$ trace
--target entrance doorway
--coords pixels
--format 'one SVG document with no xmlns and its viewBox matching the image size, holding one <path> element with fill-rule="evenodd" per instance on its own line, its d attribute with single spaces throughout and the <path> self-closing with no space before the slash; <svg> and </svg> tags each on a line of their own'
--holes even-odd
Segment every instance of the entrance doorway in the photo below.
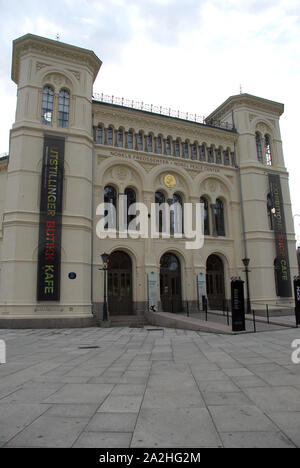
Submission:
<svg viewBox="0 0 300 468">
<path fill-rule="evenodd" d="M 216 255 L 210 255 L 207 260 L 206 267 L 206 274 L 207 294 L 208 302 L 211 309 L 219 310 L 223 308 L 223 304 L 225 300 L 224 272 L 224 267 L 222 259 Z"/>
<path fill-rule="evenodd" d="M 108 265 L 108 306 L 110 315 L 129 315 L 133 314 L 132 299 L 132 263 L 130 257 L 125 252 L 117 251 L 110 254 Z"/>
<path fill-rule="evenodd" d="M 182 311 L 181 283 L 181 273 L 180 262 L 176 255 L 172 253 L 167 253 L 162 256 L 160 263 L 160 292 L 161 302 L 162 308 L 164 312 L 169 312 L 178 313 Z"/>
</svg>

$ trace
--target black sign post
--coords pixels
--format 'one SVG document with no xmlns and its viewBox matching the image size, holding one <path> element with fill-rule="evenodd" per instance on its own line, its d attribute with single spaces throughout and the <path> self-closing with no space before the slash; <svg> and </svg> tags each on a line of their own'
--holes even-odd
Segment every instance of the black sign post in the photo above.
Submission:
<svg viewBox="0 0 300 468">
<path fill-rule="evenodd" d="M 296 322 L 296 326 L 300 325 L 300 276 L 298 276 L 294 278 L 294 286 L 295 304 L 295 312 Z"/>
<path fill-rule="evenodd" d="M 275 271 L 277 282 L 278 296 L 283 297 L 291 297 L 292 294 L 289 261 L 288 248 L 286 230 L 283 201 L 280 178 L 278 174 L 269 174 L 269 180 L 270 192 L 273 206 L 272 210 L 273 214 L 273 222 L 275 239 L 276 255 L 276 267 Z"/>
<path fill-rule="evenodd" d="M 38 262 L 37 281 L 37 301 L 60 301 L 60 280 L 61 258 L 61 228 L 62 208 L 64 165 L 65 138 L 61 137 L 46 135 L 44 137 L 44 149 L 41 188 L 40 213 L 39 236 Z"/>
<path fill-rule="evenodd" d="M 231 282 L 231 293 L 232 315 L 232 331 L 245 331 L 245 320 L 244 287 L 244 282 L 239 278 L 233 278 Z"/>
</svg>

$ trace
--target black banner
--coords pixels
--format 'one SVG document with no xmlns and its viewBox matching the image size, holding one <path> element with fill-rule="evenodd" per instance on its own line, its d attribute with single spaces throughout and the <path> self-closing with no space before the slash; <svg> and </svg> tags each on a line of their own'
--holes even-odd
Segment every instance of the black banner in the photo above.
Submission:
<svg viewBox="0 0 300 468">
<path fill-rule="evenodd" d="M 245 319 L 244 296 L 244 282 L 239 279 L 235 280 L 232 280 L 231 285 L 231 292 L 232 314 L 232 331 L 245 331 Z"/>
<path fill-rule="evenodd" d="M 272 199 L 274 212 L 273 215 L 273 221 L 276 249 L 276 259 L 275 272 L 277 279 L 277 292 L 279 297 L 290 297 L 292 294 L 289 261 L 288 248 L 286 232 L 286 228 L 280 178 L 278 174 L 268 174 L 269 179 L 270 193 Z"/>
<path fill-rule="evenodd" d="M 294 279 L 294 286 L 295 304 L 295 311 L 296 321 L 296 325 L 300 325 L 300 277 L 298 277 Z"/>
<path fill-rule="evenodd" d="M 37 284 L 37 301 L 60 301 L 60 279 L 61 257 L 61 228 L 64 163 L 65 138 L 60 137 L 45 135 L 44 140 L 44 149 L 41 188 L 39 238 L 38 261 Z"/>
</svg>

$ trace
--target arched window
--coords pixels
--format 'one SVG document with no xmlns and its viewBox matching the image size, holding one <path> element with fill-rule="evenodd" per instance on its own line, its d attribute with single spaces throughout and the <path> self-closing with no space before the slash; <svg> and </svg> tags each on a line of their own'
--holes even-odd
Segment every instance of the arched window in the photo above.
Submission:
<svg viewBox="0 0 300 468">
<path fill-rule="evenodd" d="M 101 144 L 103 143 L 103 130 L 102 126 L 99 125 L 96 129 L 96 143 Z"/>
<path fill-rule="evenodd" d="M 192 154 L 192 160 L 197 160 L 197 146 L 198 145 L 194 144 L 191 146 Z"/>
<path fill-rule="evenodd" d="M 200 145 L 199 147 L 200 157 L 200 161 L 204 161 L 206 160 L 205 145 Z"/>
<path fill-rule="evenodd" d="M 68 127 L 69 121 L 69 117 L 70 97 L 70 93 L 66 90 L 62 89 L 59 93 L 58 110 L 58 126 L 64 128 Z"/>
<path fill-rule="evenodd" d="M 113 145 L 113 128 L 111 127 L 110 126 L 107 130 L 107 144 L 109 145 Z"/>
<path fill-rule="evenodd" d="M 188 144 L 189 143 L 185 142 L 183 144 L 183 157 L 185 158 L 189 158 L 189 151 Z"/>
<path fill-rule="evenodd" d="M 172 198 L 172 200 L 170 208 L 170 231 L 171 235 L 173 235 L 177 233 L 182 233 L 183 231 L 183 206 L 181 196 L 178 194 L 174 194 Z"/>
<path fill-rule="evenodd" d="M 128 229 L 130 224 L 136 217 L 136 211 L 134 214 L 130 214 L 129 216 L 128 211 L 130 206 L 136 203 L 136 193 L 133 189 L 129 188 L 126 188 L 125 190 L 125 194 L 127 197 L 127 227 Z M 133 227 L 132 225 L 131 228 Z"/>
<path fill-rule="evenodd" d="M 143 149 L 143 136 L 141 132 L 140 131 L 137 135 L 137 149 L 138 151 L 142 151 Z"/>
<path fill-rule="evenodd" d="M 155 194 L 155 200 L 156 208 L 158 211 L 160 205 L 164 203 L 165 203 L 165 197 L 163 193 L 158 191 Z M 158 228 L 158 232 L 162 232 L 163 219 L 163 215 L 162 211 L 159 211 L 158 220 L 158 226 L 155 228 Z"/>
<path fill-rule="evenodd" d="M 119 129 L 117 133 L 117 147 L 123 147 L 123 130 L 121 129 Z"/>
<path fill-rule="evenodd" d="M 181 156 L 180 155 L 180 145 L 178 140 L 177 139 L 174 143 L 174 155 L 177 157 Z"/>
<path fill-rule="evenodd" d="M 272 230 L 274 229 L 273 222 L 273 212 L 272 214 L 273 205 L 272 198 L 270 194 L 268 194 L 267 197 L 267 209 L 268 221 L 269 229 Z"/>
<path fill-rule="evenodd" d="M 152 152 L 153 150 L 153 146 L 152 135 L 148 135 L 147 138 L 147 150 L 148 152 Z"/>
<path fill-rule="evenodd" d="M 223 152 L 224 160 L 224 165 L 229 166 L 230 164 L 230 162 L 229 151 L 227 150 Z"/>
<path fill-rule="evenodd" d="M 111 209 L 104 211 L 104 215 L 108 217 L 108 221 L 104 227 L 105 229 L 110 228 L 116 228 L 116 208 L 117 194 L 115 188 L 111 186 L 106 186 L 104 190 L 104 203 L 107 203 L 111 205 Z"/>
<path fill-rule="evenodd" d="M 156 153 L 161 154 L 162 152 L 162 139 L 160 136 L 156 138 Z"/>
<path fill-rule="evenodd" d="M 225 236 L 225 232 L 224 213 L 224 207 L 223 202 L 219 199 L 217 199 L 215 205 L 214 211 L 215 217 L 215 224 L 216 232 L 218 236 Z"/>
<path fill-rule="evenodd" d="M 201 197 L 200 200 L 200 204 L 201 202 L 204 206 L 204 235 L 208 235 L 210 234 L 209 223 L 209 206 L 208 201 L 205 197 Z"/>
<path fill-rule="evenodd" d="M 222 162 L 221 155 L 221 151 L 222 150 L 218 149 L 216 151 L 216 162 L 217 164 L 221 164 Z"/>
<path fill-rule="evenodd" d="M 165 141 L 165 153 L 166 155 L 170 155 L 171 153 L 171 145 L 170 140 L 168 137 Z"/>
<path fill-rule="evenodd" d="M 207 153 L 208 151 L 208 163 L 214 163 L 214 152 L 212 147 L 208 148 Z"/>
<path fill-rule="evenodd" d="M 269 166 L 273 165 L 272 164 L 272 157 L 271 152 L 270 139 L 269 135 L 265 135 L 264 141 L 265 147 L 265 152 L 266 164 Z"/>
<path fill-rule="evenodd" d="M 42 116 L 41 114 L 42 119 L 42 123 L 45 125 L 51 125 L 53 116 L 53 108 L 54 96 L 54 92 L 52 88 L 48 86 L 45 86 L 43 90 L 42 101 Z"/>
<path fill-rule="evenodd" d="M 127 148 L 129 149 L 133 149 L 133 132 L 131 131 L 129 131 L 127 135 Z"/>
<path fill-rule="evenodd" d="M 260 163 L 263 163 L 262 152 L 261 137 L 259 133 L 260 132 L 256 132 L 255 136 L 256 140 L 256 144 L 257 158 Z"/>
</svg>

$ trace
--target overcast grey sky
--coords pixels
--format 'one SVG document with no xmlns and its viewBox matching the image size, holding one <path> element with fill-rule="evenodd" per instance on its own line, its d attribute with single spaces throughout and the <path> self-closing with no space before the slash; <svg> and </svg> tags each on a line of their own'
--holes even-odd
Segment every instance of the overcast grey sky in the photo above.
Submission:
<svg viewBox="0 0 300 468">
<path fill-rule="evenodd" d="M 203 115 L 207 115 L 231 95 L 240 93 L 240 83 L 244 92 L 285 103 L 285 112 L 281 119 L 281 128 L 286 165 L 290 173 L 290 184 L 294 214 L 300 214 L 300 191 L 299 187 L 300 157 L 296 142 L 299 131 L 300 33 L 300 0 L 88 0 L 47 0 L 0 0 L 0 94 L 1 98 L 0 127 L 0 153 L 8 151 L 9 130 L 14 120 L 16 87 L 10 78 L 12 40 L 27 33 L 32 33 L 55 39 L 58 32 L 62 41 L 94 50 L 104 63 L 94 86 L 94 91 L 131 98 Z M 300 216 L 296 223 L 300 243 Z"/>
</svg>

